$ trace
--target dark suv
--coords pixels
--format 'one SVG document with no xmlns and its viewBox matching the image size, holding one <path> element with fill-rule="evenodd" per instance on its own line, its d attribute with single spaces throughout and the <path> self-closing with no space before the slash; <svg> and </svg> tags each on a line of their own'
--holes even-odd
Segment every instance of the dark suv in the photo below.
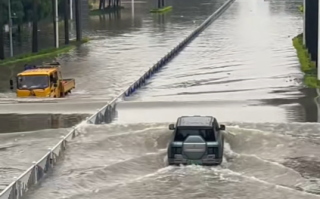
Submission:
<svg viewBox="0 0 320 199">
<path fill-rule="evenodd" d="M 209 116 L 182 116 L 177 119 L 176 126 L 174 124 L 170 124 L 169 127 L 170 130 L 174 130 L 172 138 L 168 147 L 168 164 L 171 165 L 189 164 L 210 165 L 220 165 L 223 159 L 224 139 L 223 133 L 221 131 L 225 131 L 225 125 L 219 125 L 215 117 Z"/>
</svg>

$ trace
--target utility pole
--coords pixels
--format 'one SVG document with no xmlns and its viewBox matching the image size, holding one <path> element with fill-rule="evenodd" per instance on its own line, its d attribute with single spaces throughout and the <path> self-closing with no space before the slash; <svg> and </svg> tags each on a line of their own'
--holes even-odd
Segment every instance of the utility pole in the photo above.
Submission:
<svg viewBox="0 0 320 199">
<path fill-rule="evenodd" d="M 10 46 L 10 57 L 13 57 L 13 46 L 12 31 L 12 22 L 11 7 L 11 0 L 8 0 L 8 13 L 9 17 L 8 15 L 9 19 L 9 30 Z"/>
<path fill-rule="evenodd" d="M 320 30 L 319 32 L 320 26 L 320 4 L 318 1 L 318 11 L 317 16 L 318 14 L 317 18 L 318 16 L 318 28 L 317 33 L 318 31 L 317 38 L 318 36 L 317 52 L 318 54 L 316 62 L 317 62 L 317 79 L 320 80 L 320 66 L 319 62 L 320 58 Z M 305 13 L 305 10 L 304 11 Z"/>
<path fill-rule="evenodd" d="M 131 0 L 131 5 L 132 11 L 131 9 L 132 13 L 132 18 L 134 23 L 134 13 L 135 15 L 134 10 L 135 10 L 134 7 L 134 0 Z"/>
<path fill-rule="evenodd" d="M 81 0 L 75 0 L 75 14 L 76 30 L 76 41 L 82 41 L 82 27 L 81 18 L 80 20 L 81 16 L 81 8 L 82 8 L 81 4 Z"/>
<path fill-rule="evenodd" d="M 69 43 L 69 10 L 70 10 L 68 6 L 70 6 L 70 4 L 68 2 L 68 0 L 64 0 L 64 5 L 65 9 L 64 12 L 65 10 L 64 15 L 64 28 L 65 32 L 64 30 L 65 34 L 65 44 L 68 45 Z M 69 1 L 70 3 L 71 1 L 71 0 Z"/>
<path fill-rule="evenodd" d="M 53 8 L 53 16 L 54 30 L 54 34 L 55 48 L 59 48 L 59 29 L 58 24 L 59 26 L 58 21 L 59 21 L 58 14 L 58 1 L 56 0 L 52 0 Z"/>
<path fill-rule="evenodd" d="M 303 0 L 303 14 L 302 12 L 303 16 L 303 44 L 305 47 L 306 43 L 306 33 L 305 35 L 306 29 L 306 0 Z"/>
<path fill-rule="evenodd" d="M 0 60 L 1 60 L 5 59 L 4 52 L 4 29 L 3 31 L 4 19 L 2 18 L 0 18 Z M 3 4 L 0 4 L 0 13 L 3 13 L 4 7 L 3 9 Z"/>
<path fill-rule="evenodd" d="M 38 0 L 33 0 L 33 14 L 32 31 L 32 52 L 34 53 L 38 52 Z"/>
<path fill-rule="evenodd" d="M 70 5 L 70 20 L 73 20 L 73 0 L 69 0 L 70 2 L 69 7 Z"/>
</svg>

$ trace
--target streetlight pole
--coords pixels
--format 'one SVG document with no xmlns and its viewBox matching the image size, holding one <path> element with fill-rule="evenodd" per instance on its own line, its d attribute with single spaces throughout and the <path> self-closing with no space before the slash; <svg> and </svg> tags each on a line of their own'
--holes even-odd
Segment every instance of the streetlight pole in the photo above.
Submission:
<svg viewBox="0 0 320 199">
<path fill-rule="evenodd" d="M 132 12 L 132 19 L 134 22 L 134 13 L 135 15 L 134 10 L 135 10 L 134 7 L 134 0 L 131 0 L 131 2 L 132 6 L 131 4 Z"/>
<path fill-rule="evenodd" d="M 54 0 L 54 21 L 55 37 L 55 47 L 58 48 L 59 48 L 59 26 L 58 22 L 59 24 L 58 8 L 58 0 Z"/>
<path fill-rule="evenodd" d="M 320 54 L 320 30 L 319 32 L 320 26 L 320 2 L 318 2 L 318 14 L 317 12 L 318 16 L 317 15 L 318 19 L 318 36 L 317 34 L 318 39 L 318 43 L 317 48 L 318 52 L 316 53 L 318 53 L 316 63 L 317 61 L 317 78 L 319 81 L 320 77 L 320 62 L 319 64 L 320 56 L 319 58 Z"/>
<path fill-rule="evenodd" d="M 303 0 L 303 14 L 302 12 L 303 16 L 303 44 L 305 48 L 306 45 L 306 1 L 308 0 Z"/>
<path fill-rule="evenodd" d="M 70 5 L 70 20 L 73 20 L 73 0 L 69 0 L 70 4 L 69 7 Z"/>
<path fill-rule="evenodd" d="M 13 46 L 12 31 L 12 22 L 11 7 L 11 0 L 8 0 L 8 13 L 9 17 L 8 15 L 9 19 L 9 29 L 10 45 L 10 57 L 13 57 Z"/>
</svg>

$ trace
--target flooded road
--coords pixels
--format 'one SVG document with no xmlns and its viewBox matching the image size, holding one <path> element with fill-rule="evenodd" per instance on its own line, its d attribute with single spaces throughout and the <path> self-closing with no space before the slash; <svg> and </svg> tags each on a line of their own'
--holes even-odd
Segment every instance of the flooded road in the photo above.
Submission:
<svg viewBox="0 0 320 199">
<path fill-rule="evenodd" d="M 291 39 L 301 31 L 301 15 L 294 9 L 300 2 L 288 1 L 237 1 L 232 7 L 213 24 L 209 27 L 176 58 L 161 70 L 143 89 L 139 89 L 136 94 L 127 100 L 132 101 L 161 102 L 159 109 L 152 111 L 147 111 L 150 107 L 144 109 L 144 103 L 138 103 L 137 107 L 141 108 L 143 113 L 138 118 L 142 121 L 149 121 L 151 115 L 155 115 L 160 117 L 165 115 L 176 117 L 180 111 L 172 110 L 174 105 L 170 106 L 172 100 L 177 107 L 193 103 L 183 114 L 203 114 L 215 115 L 225 121 L 259 121 L 284 122 L 288 121 L 303 122 L 308 120 L 300 117 L 301 113 L 295 113 L 296 117 L 292 115 L 288 117 L 288 113 L 294 109 L 302 111 L 307 104 L 315 104 L 311 101 L 304 100 L 306 91 L 301 84 L 303 78 Z M 127 112 L 125 107 L 123 114 L 119 105 L 118 109 L 120 122 L 122 114 L 126 121 L 127 116 L 131 110 Z M 122 105 L 129 108 L 133 109 L 136 105 Z M 144 111 L 149 113 L 144 118 Z M 134 117 L 134 123 L 138 119 Z M 168 111 L 164 111 L 167 107 Z"/>
<path fill-rule="evenodd" d="M 154 2 L 149 1 L 123 2 L 124 9 L 120 13 L 97 16 L 91 16 L 88 20 L 88 26 L 83 34 L 90 37 L 91 41 L 65 55 L 56 59 L 62 63 L 62 71 L 64 78 L 76 78 L 76 89 L 67 99 L 48 99 L 44 100 L 34 99 L 17 99 L 9 89 L 9 79 L 13 77 L 23 69 L 22 65 L 17 65 L 0 68 L 0 113 L 3 119 L 3 124 L 1 129 L 3 137 L 10 133 L 9 139 L 1 139 L 4 149 L 8 154 L 21 151 L 14 156 L 5 155 L 6 166 L 1 167 L 4 173 L 10 170 L 10 175 L 0 175 L 0 179 L 4 180 L 0 185 L 0 189 L 15 177 L 22 173 L 13 166 L 21 164 L 21 169 L 26 169 L 34 160 L 38 160 L 50 147 L 60 139 L 61 134 L 65 134 L 68 129 L 94 112 L 122 91 L 135 80 L 168 51 L 175 46 L 198 25 L 223 4 L 224 0 L 218 1 L 205 0 L 207 1 L 176 1 L 168 3 L 176 7 L 172 12 L 162 16 L 149 14 L 149 10 L 154 7 Z M 15 144 L 27 133 L 36 142 L 42 142 L 34 148 L 40 153 L 30 153 L 26 156 L 29 141 L 19 144 Z M 55 129 L 53 133 L 49 133 L 50 142 L 42 139 L 41 129 Z M 44 43 L 52 37 L 42 34 L 40 43 Z M 17 154 L 28 158 L 18 158 Z M 58 114 L 67 114 L 67 116 L 62 116 Z M 14 114 L 25 114 L 20 116 Z M 11 132 L 22 132 L 13 134 Z M 62 34 L 63 29 L 59 29 Z M 12 163 L 13 167 L 8 167 Z"/>
<path fill-rule="evenodd" d="M 301 1 L 279 1 L 237 0 L 221 17 L 210 26 L 181 53 L 149 81 L 147 85 L 117 105 L 117 119 L 112 125 L 83 125 L 80 136 L 71 142 L 64 160 L 42 184 L 27 197 L 34 199 L 41 198 L 53 199 L 60 198 L 115 198 L 206 198 L 245 199 L 320 198 L 319 163 L 320 126 L 317 122 L 318 118 L 317 94 L 314 90 L 303 88 L 301 81 L 302 77 L 291 38 L 300 32 L 302 26 L 301 15 L 297 9 Z M 75 75 L 78 83 L 77 90 L 68 98 L 52 103 L 44 102 L 33 109 L 22 103 L 16 104 L 1 112 L 7 114 L 11 110 L 44 114 L 44 109 L 56 113 L 65 106 L 65 113 L 75 112 L 78 108 L 77 116 L 59 116 L 51 117 L 38 115 L 33 118 L 45 118 L 44 128 L 53 128 L 52 134 L 30 132 L 30 139 L 38 143 L 39 150 L 46 147 L 69 127 L 86 116 L 94 106 L 110 99 L 153 64 L 154 58 L 158 59 L 178 42 L 208 15 L 218 8 L 224 2 L 174 1 L 174 5 L 181 5 L 181 10 L 175 8 L 165 22 L 153 21 L 149 14 L 143 15 L 140 29 L 136 27 L 137 32 L 115 35 L 97 29 L 98 37 L 74 52 L 60 59 L 64 66 L 64 73 L 69 77 Z M 191 114 L 204 115 L 214 115 L 227 126 L 224 160 L 222 165 L 217 167 L 182 166 L 178 167 L 167 167 L 166 162 L 166 147 L 172 133 L 168 129 L 169 122 L 174 122 L 178 116 Z M 7 147 L 8 154 L 28 149 L 22 144 L 18 147 Z M 7 160 L 8 165 L 24 165 L 25 159 L 18 163 L 16 154 L 14 159 Z M 18 101 L 4 93 L 2 103 L 10 103 Z M 11 144 L 18 137 L 3 134 L 9 138 L 4 144 Z M 116 51 L 116 44 L 126 46 L 126 50 Z M 73 122 L 57 125 L 58 118 Z M 135 7 L 148 8 L 147 4 L 139 3 Z M 195 8 L 199 6 L 194 13 L 182 14 Z M 90 100 L 94 100 L 90 108 L 85 102 Z M 26 139 L 17 144 L 33 142 Z M 16 166 L 9 171 L 23 168 Z M 128 71 L 127 75 L 123 77 L 123 71 Z M 30 125 L 36 123 L 29 120 Z"/>
<path fill-rule="evenodd" d="M 184 197 L 189 198 L 225 198 L 240 199 L 249 197 L 266 199 L 271 198 L 320 198 L 319 193 L 318 165 L 319 159 L 319 144 L 311 141 L 318 138 L 319 134 L 315 135 L 319 130 L 320 126 L 316 124 L 258 123 L 227 123 L 229 132 L 226 136 L 225 151 L 223 165 L 216 167 L 186 166 L 175 167 L 166 165 L 166 146 L 170 138 L 171 132 L 167 129 L 168 123 L 128 124 L 117 124 L 107 125 L 87 126 L 82 129 L 82 136 L 73 141 L 69 147 L 73 148 L 66 153 L 66 159 L 41 186 L 31 194 L 29 198 L 101 198 L 105 197 L 112 198 L 161 198 L 165 197 L 176 198 Z"/>
<path fill-rule="evenodd" d="M 91 16 L 89 20 L 89 30 L 85 30 L 85 35 L 88 35 L 92 40 L 69 54 L 58 59 L 63 66 L 62 71 L 64 78 L 75 78 L 76 82 L 76 89 L 71 98 L 94 98 L 110 100 L 126 88 L 166 53 L 177 45 L 182 40 L 215 10 L 223 4 L 223 0 L 215 1 L 208 0 L 204 1 L 187 1 L 183 3 L 179 1 L 172 2 L 173 7 L 175 7 L 174 11 L 165 15 L 153 15 L 148 12 L 154 6 L 152 1 L 139 1 L 134 4 L 134 10 L 132 10 L 131 2 L 123 3 L 126 8 L 117 16 L 111 15 Z M 8 84 L 9 80 L 8 74 L 13 77 L 18 72 L 22 70 L 22 66 L 17 66 L 8 68 L 0 68 L 0 83 L 3 94 L 2 98 L 13 98 L 15 96 L 10 93 Z"/>
</svg>

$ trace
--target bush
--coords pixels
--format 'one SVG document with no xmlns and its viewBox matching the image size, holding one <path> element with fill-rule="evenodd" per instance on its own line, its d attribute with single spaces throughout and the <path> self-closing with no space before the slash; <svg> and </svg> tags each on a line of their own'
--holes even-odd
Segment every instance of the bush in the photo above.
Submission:
<svg viewBox="0 0 320 199">
<path fill-rule="evenodd" d="M 317 78 L 317 70 L 315 62 L 311 61 L 310 58 L 308 51 L 304 46 L 303 43 L 303 36 L 304 35 L 300 34 L 294 38 L 293 39 L 293 45 L 295 48 L 297 52 L 297 54 L 301 67 L 302 72 L 304 72 L 305 73 L 304 82 L 307 87 L 313 88 L 317 88 L 320 86 L 320 82 Z"/>
</svg>

